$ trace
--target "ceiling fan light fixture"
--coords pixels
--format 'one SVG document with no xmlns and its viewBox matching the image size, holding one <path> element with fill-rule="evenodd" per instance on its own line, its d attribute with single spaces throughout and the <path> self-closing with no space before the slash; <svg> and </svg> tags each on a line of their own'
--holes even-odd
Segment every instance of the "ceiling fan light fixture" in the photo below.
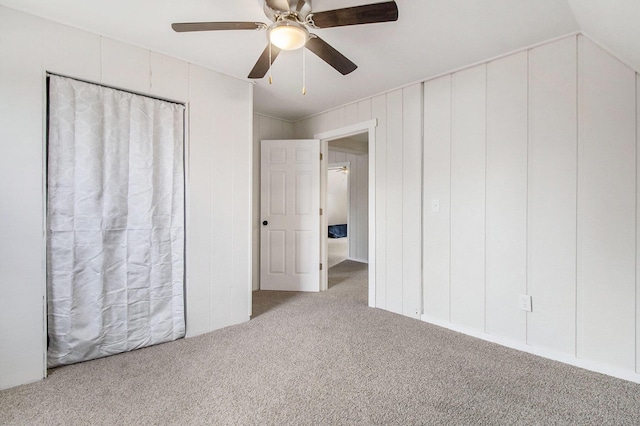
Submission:
<svg viewBox="0 0 640 426">
<path fill-rule="evenodd" d="M 286 19 L 278 22 L 269 27 L 267 35 L 270 43 L 282 50 L 295 50 L 304 46 L 309 38 L 308 31 L 303 25 L 291 20 Z"/>
</svg>

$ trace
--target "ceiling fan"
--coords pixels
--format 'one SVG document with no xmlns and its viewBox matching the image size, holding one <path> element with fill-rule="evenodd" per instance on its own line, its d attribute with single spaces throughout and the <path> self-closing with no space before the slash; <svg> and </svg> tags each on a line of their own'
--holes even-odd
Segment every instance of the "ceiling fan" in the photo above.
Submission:
<svg viewBox="0 0 640 426">
<path fill-rule="evenodd" d="M 391 1 L 319 12 L 312 12 L 312 0 L 262 0 L 264 14 L 273 22 L 269 25 L 259 22 L 206 22 L 172 23 L 172 29 L 177 32 L 232 30 L 266 30 L 268 42 L 267 46 L 249 74 L 247 78 L 256 79 L 263 78 L 281 50 L 295 50 L 304 46 L 342 74 L 349 74 L 357 68 L 355 64 L 315 34 L 309 32 L 309 28 L 315 29 L 395 21 L 398 19 L 398 9 L 395 1 Z"/>
</svg>

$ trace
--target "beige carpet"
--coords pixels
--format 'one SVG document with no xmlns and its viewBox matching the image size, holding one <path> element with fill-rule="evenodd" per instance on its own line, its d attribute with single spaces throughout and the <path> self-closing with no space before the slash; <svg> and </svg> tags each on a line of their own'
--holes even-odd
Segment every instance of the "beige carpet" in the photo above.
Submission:
<svg viewBox="0 0 640 426">
<path fill-rule="evenodd" d="M 254 293 L 255 318 L 247 323 L 196 337 L 58 369 L 45 381 L 0 392 L 0 425 L 73 424 L 97 425 L 102 424 L 331 425 L 352 424 L 419 425 L 493 425 L 497 424 L 640 425 L 640 385 L 597 374 L 512 350 L 391 313 L 366 307 L 366 264 L 345 261 L 330 270 L 330 290 L 320 294 L 261 292 Z"/>
</svg>

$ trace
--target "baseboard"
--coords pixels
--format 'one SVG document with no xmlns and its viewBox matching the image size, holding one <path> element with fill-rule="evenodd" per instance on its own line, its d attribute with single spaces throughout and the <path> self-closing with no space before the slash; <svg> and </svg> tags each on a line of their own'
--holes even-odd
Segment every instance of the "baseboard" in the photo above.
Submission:
<svg viewBox="0 0 640 426">
<path fill-rule="evenodd" d="M 632 371 L 619 369 L 602 364 L 598 362 L 582 359 L 552 350 L 536 347 L 514 341 L 510 339 L 493 335 L 470 328 L 449 323 L 440 319 L 423 314 L 420 319 L 425 322 L 457 332 L 514 349 L 566 364 L 636 383 L 640 383 L 640 375 Z"/>
<path fill-rule="evenodd" d="M 361 263 L 368 264 L 368 260 L 366 260 L 354 258 L 349 257 L 347 260 L 356 262 Z"/>
</svg>

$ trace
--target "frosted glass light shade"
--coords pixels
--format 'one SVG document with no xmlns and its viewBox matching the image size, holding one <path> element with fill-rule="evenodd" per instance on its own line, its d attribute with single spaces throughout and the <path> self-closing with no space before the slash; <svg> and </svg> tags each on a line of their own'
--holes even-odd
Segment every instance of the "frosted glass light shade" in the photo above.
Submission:
<svg viewBox="0 0 640 426">
<path fill-rule="evenodd" d="M 270 42 L 277 47 L 283 50 L 295 50 L 304 46 L 308 38 L 308 30 L 301 25 L 291 21 L 280 21 L 275 24 L 269 29 L 268 36 Z"/>
</svg>

